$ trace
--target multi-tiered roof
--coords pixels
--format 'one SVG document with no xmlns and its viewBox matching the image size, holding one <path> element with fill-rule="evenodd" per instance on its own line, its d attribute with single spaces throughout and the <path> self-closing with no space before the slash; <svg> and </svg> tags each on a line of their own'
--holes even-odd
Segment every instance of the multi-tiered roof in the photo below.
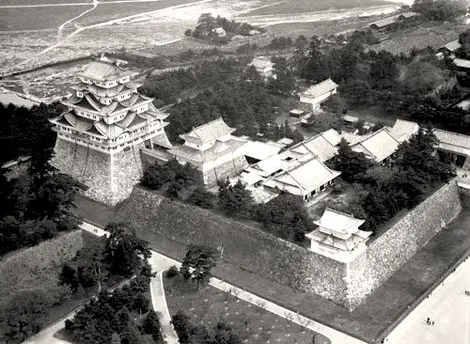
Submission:
<svg viewBox="0 0 470 344">
<path fill-rule="evenodd" d="M 102 57 L 89 64 L 85 70 L 79 76 L 80 82 L 71 87 L 75 93 L 62 103 L 69 109 L 51 121 L 56 127 L 59 137 L 98 150 L 109 153 L 114 153 L 158 136 L 164 136 L 164 140 L 158 140 L 171 146 L 163 129 L 168 123 L 164 121 L 168 116 L 157 109 L 152 103 L 153 99 L 139 94 L 137 90 L 141 85 L 131 82 L 131 78 L 136 74 L 127 69 L 125 61 Z"/>
</svg>

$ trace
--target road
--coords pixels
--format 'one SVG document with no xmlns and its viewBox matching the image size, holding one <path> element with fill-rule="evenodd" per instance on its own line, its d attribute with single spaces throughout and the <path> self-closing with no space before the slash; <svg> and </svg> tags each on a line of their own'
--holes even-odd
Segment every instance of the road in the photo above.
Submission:
<svg viewBox="0 0 470 344">
<path fill-rule="evenodd" d="M 465 294 L 465 290 L 470 291 L 470 259 L 467 258 L 456 270 L 446 278 L 444 282 L 440 285 L 425 299 L 394 329 L 386 339 L 384 343 L 389 344 L 415 343 L 426 344 L 442 344 L 446 343 L 459 344 L 470 344 L 470 296 Z M 433 326 L 426 324 L 426 320 L 428 317 L 435 322 Z"/>
</svg>

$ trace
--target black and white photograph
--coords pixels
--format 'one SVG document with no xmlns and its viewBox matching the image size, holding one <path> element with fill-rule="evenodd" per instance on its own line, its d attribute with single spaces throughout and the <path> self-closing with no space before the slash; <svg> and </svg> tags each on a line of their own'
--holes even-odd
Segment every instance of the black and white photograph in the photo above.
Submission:
<svg viewBox="0 0 470 344">
<path fill-rule="evenodd" d="M 470 43 L 470 0 L 0 0 L 0 344 L 470 344 Z"/>
</svg>

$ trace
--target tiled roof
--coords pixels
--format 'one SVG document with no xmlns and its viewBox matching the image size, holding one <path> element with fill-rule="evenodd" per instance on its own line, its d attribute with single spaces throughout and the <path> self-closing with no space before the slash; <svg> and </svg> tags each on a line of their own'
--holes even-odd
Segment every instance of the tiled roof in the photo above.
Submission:
<svg viewBox="0 0 470 344">
<path fill-rule="evenodd" d="M 470 136 L 462 134 L 449 131 L 447 131 L 439 129 L 434 129 L 433 132 L 439 141 L 439 143 L 463 148 L 468 149 L 470 149 Z"/>
<path fill-rule="evenodd" d="M 303 96 L 317 98 L 336 89 L 339 86 L 329 78 L 315 85 L 310 86 L 306 91 L 302 93 Z"/>
<path fill-rule="evenodd" d="M 460 44 L 458 39 L 456 40 L 448 43 L 442 47 L 452 52 L 456 51 L 457 50 L 461 47 L 461 44 Z"/>
<path fill-rule="evenodd" d="M 366 240 L 373 232 L 367 232 L 360 230 L 350 236 L 346 239 L 337 238 L 333 235 L 328 234 L 321 232 L 319 228 L 312 232 L 305 235 L 306 237 L 323 244 L 337 249 L 343 251 L 351 251 L 355 249 L 358 245 Z"/>
<path fill-rule="evenodd" d="M 317 158 L 314 158 L 280 174 L 271 178 L 263 184 L 272 188 L 276 187 L 283 191 L 285 185 L 289 185 L 300 189 L 300 194 L 308 194 L 338 177 L 342 173 L 330 169 Z"/>
<path fill-rule="evenodd" d="M 202 143 L 208 143 L 213 142 L 218 139 L 230 134 L 237 130 L 229 127 L 224 121 L 221 116 L 217 119 L 202 125 L 194 128 L 189 132 L 185 134 L 180 135 L 181 139 L 187 140 L 194 141 Z"/>
<path fill-rule="evenodd" d="M 151 140 L 154 144 L 167 148 L 172 148 L 173 146 L 166 135 L 166 134 L 163 133 L 163 134 L 155 136 Z"/>
<path fill-rule="evenodd" d="M 324 162 L 332 158 L 337 152 L 337 148 L 328 141 L 321 133 L 311 138 L 301 142 L 293 147 L 289 148 L 289 150 L 296 153 L 303 154 L 312 153 L 317 157 L 323 162 Z"/>
<path fill-rule="evenodd" d="M 340 143 L 341 139 L 341 135 L 335 130 L 334 129 L 330 129 L 320 134 L 331 144 L 331 145 L 336 146 Z"/>
<path fill-rule="evenodd" d="M 199 164 L 205 162 L 212 161 L 215 159 L 228 153 L 230 153 L 243 146 L 247 142 L 243 141 L 231 139 L 225 141 L 221 141 L 217 140 L 212 147 L 203 151 L 184 145 L 180 146 L 173 146 L 169 151 L 169 153 L 188 161 Z"/>
<path fill-rule="evenodd" d="M 270 144 L 262 142 L 249 140 L 244 148 L 244 155 L 253 158 L 257 160 L 264 160 L 279 153 L 282 147 L 278 145 Z"/>
<path fill-rule="evenodd" d="M 259 56 L 260 57 L 255 57 L 251 63 L 250 62 L 250 66 L 252 66 L 259 70 L 269 69 L 274 67 L 274 64 L 269 57 Z"/>
<path fill-rule="evenodd" d="M 370 26 L 374 25 L 380 28 L 382 28 L 395 23 L 398 22 L 401 17 L 408 18 L 406 19 L 413 17 L 420 15 L 419 14 L 415 12 L 408 12 L 406 13 L 398 14 L 387 18 L 376 21 L 368 25 L 370 25 Z"/>
<path fill-rule="evenodd" d="M 353 151 L 361 152 L 372 158 L 378 162 L 380 162 L 392 155 L 398 147 L 399 141 L 390 134 L 386 128 L 383 128 L 373 133 L 363 140 L 361 142 L 357 143 L 351 147 Z"/>
<path fill-rule="evenodd" d="M 453 61 L 453 62 L 457 67 L 461 68 L 470 69 L 470 60 L 463 59 L 457 58 L 456 57 Z"/>
<path fill-rule="evenodd" d="M 415 122 L 397 119 L 393 127 L 389 129 L 390 134 L 392 134 L 398 141 L 403 142 L 408 140 L 411 136 L 419 131 L 419 125 Z"/>
<path fill-rule="evenodd" d="M 340 238 L 344 239 L 348 237 L 357 232 L 359 228 L 366 220 L 357 219 L 353 216 L 330 208 L 326 208 L 322 216 L 318 221 L 313 221 L 316 225 L 320 226 L 320 231 L 326 234 L 331 234 Z"/>
<path fill-rule="evenodd" d="M 99 81 L 112 81 L 123 77 L 132 73 L 124 68 L 122 65 L 118 65 L 115 61 L 108 59 L 99 59 L 91 62 L 80 75 L 82 77 L 91 79 Z"/>
</svg>

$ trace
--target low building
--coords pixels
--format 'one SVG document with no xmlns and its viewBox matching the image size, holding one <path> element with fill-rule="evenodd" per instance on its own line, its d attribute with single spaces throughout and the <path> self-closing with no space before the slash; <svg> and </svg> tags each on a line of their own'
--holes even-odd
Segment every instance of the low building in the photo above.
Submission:
<svg viewBox="0 0 470 344">
<path fill-rule="evenodd" d="M 330 169 L 317 158 L 312 158 L 312 159 L 297 165 L 280 173 L 275 175 L 271 178 L 263 183 L 264 187 L 270 188 L 274 191 L 286 192 L 295 195 L 300 196 L 306 201 L 326 190 L 341 173 Z"/>
<path fill-rule="evenodd" d="M 309 105 L 314 112 L 319 110 L 322 103 L 326 101 L 329 97 L 337 92 L 338 85 L 333 81 L 329 78 L 315 85 L 310 86 L 307 90 L 300 94 L 300 102 Z"/>
<path fill-rule="evenodd" d="M 395 138 L 401 143 L 402 142 L 408 141 L 411 137 L 412 135 L 416 134 L 419 130 L 419 125 L 415 122 L 398 119 L 397 119 L 393 127 L 389 129 L 390 134 Z"/>
<path fill-rule="evenodd" d="M 470 159 L 467 158 L 470 156 L 470 136 L 462 134 L 444 130 L 438 129 L 434 129 L 433 132 L 437 139 L 439 143 L 437 148 L 438 152 L 442 152 L 447 154 L 451 158 L 453 162 L 456 166 L 465 170 L 470 170 Z"/>
<path fill-rule="evenodd" d="M 459 43 L 459 40 L 455 40 L 453 41 L 448 43 L 442 47 L 438 49 L 438 54 L 436 55 L 438 58 L 442 57 L 451 57 L 451 58 L 455 57 L 455 52 L 463 46 Z"/>
<path fill-rule="evenodd" d="M 360 230 L 359 228 L 366 220 L 357 219 L 352 215 L 337 211 L 330 208 L 326 208 L 322 216 L 319 220 L 314 222 L 318 227 L 313 231 L 305 235 L 311 242 L 310 250 L 316 253 L 341 262 L 346 263 L 353 261 L 359 255 L 367 249 L 366 243 L 373 232 Z"/>
<path fill-rule="evenodd" d="M 281 153 L 270 157 L 255 164 L 246 169 L 241 176 L 241 180 L 249 186 L 253 186 L 263 189 L 271 194 L 277 194 L 281 191 L 300 196 L 307 201 L 320 194 L 331 186 L 336 178 L 340 175 L 340 172 L 329 169 L 324 163 L 334 157 L 337 151 L 335 144 L 340 142 L 340 135 L 331 129 L 326 132 L 317 135 L 293 146 Z"/>
<path fill-rule="evenodd" d="M 259 56 L 254 58 L 252 62 L 249 65 L 249 67 L 254 67 L 260 76 L 264 78 L 266 80 L 270 78 L 276 78 L 274 66 L 276 64 L 271 61 L 271 58 L 263 56 Z"/>
<path fill-rule="evenodd" d="M 468 73 L 470 70 L 470 60 L 463 59 L 459 58 L 455 58 L 453 61 L 453 63 L 456 68 L 458 72 L 464 73 Z"/>
<path fill-rule="evenodd" d="M 387 128 L 383 128 L 371 134 L 366 135 L 364 139 L 352 145 L 351 144 L 351 149 L 356 152 L 364 153 L 366 157 L 379 163 L 390 157 L 397 149 L 400 143 L 388 130 Z"/>
<path fill-rule="evenodd" d="M 179 136 L 185 141 L 183 145 L 174 146 L 168 150 L 169 154 L 183 164 L 189 163 L 197 168 L 202 172 L 204 183 L 209 186 L 215 186 L 217 182 L 238 175 L 242 170 L 249 166 L 244 155 L 244 147 L 248 141 L 231 135 L 236 129 L 229 127 L 220 116 L 218 119 L 194 128 L 189 132 Z"/>
<path fill-rule="evenodd" d="M 405 23 L 410 22 L 415 19 L 419 16 L 419 13 L 413 12 L 409 12 L 405 13 L 399 14 L 393 16 L 382 19 L 369 24 L 369 28 L 380 31 L 385 31 L 393 28 L 398 26 L 402 23 Z"/>
<path fill-rule="evenodd" d="M 258 162 L 269 158 L 276 155 L 280 152 L 284 145 L 277 144 L 273 142 L 269 143 L 264 142 L 247 140 L 247 142 L 243 149 L 245 157 L 247 158 L 248 163 L 254 164 Z"/>
<path fill-rule="evenodd" d="M 226 31 L 221 27 L 216 28 L 212 29 L 212 31 L 216 36 L 220 38 L 221 37 L 226 37 Z"/>
</svg>

